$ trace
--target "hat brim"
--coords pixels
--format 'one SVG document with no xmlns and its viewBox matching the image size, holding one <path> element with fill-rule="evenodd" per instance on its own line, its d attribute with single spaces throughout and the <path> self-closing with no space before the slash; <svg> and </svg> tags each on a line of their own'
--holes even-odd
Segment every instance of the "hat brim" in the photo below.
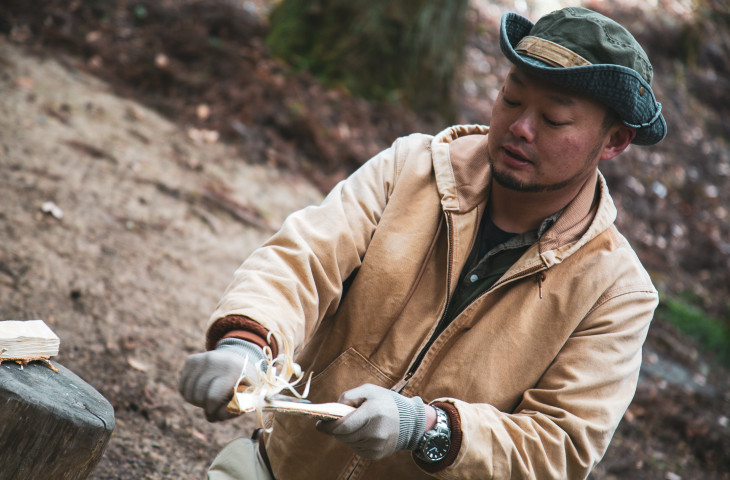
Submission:
<svg viewBox="0 0 730 480">
<path fill-rule="evenodd" d="M 661 104 L 657 102 L 650 86 L 635 70 L 620 65 L 606 64 L 597 64 L 565 68 L 551 66 L 538 60 L 516 52 L 515 47 L 520 40 L 529 33 L 533 26 L 532 22 L 517 14 L 509 12 L 502 17 L 500 32 L 500 47 L 504 55 L 515 65 L 533 75 L 554 84 L 598 100 L 615 110 L 625 124 L 636 128 L 636 135 L 632 143 L 639 145 L 654 145 L 666 136 L 666 123 L 661 113 Z"/>
</svg>

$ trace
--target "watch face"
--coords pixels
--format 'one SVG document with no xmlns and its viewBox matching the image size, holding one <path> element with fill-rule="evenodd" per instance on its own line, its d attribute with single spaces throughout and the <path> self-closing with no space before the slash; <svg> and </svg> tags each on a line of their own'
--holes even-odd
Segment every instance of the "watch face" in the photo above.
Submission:
<svg viewBox="0 0 730 480">
<path fill-rule="evenodd" d="M 448 452 L 450 447 L 450 437 L 445 434 L 438 434 L 428 439 L 428 440 L 424 446 L 423 454 L 432 461 L 438 461 L 444 458 Z"/>
</svg>

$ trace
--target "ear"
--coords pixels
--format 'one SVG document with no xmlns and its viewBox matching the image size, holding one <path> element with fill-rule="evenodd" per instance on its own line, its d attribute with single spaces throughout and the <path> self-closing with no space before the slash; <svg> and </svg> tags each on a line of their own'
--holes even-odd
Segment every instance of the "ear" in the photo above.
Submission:
<svg viewBox="0 0 730 480">
<path fill-rule="evenodd" d="M 601 155 L 600 160 L 609 160 L 615 157 L 624 151 L 629 145 L 636 135 L 636 130 L 621 123 L 613 125 L 607 134 L 608 141 L 604 147 Z"/>
</svg>

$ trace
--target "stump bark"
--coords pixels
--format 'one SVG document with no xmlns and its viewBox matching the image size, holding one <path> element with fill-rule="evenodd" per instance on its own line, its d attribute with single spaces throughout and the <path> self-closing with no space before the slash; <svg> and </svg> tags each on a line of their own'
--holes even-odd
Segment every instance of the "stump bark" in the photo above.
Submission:
<svg viewBox="0 0 730 480">
<path fill-rule="evenodd" d="M 98 463 L 108 443 L 115 425 L 113 407 L 101 394 L 68 369 L 54 362 L 58 374 L 40 362 L 33 362 L 23 367 L 13 362 L 0 363 L 0 480 L 79 480 L 86 479 Z"/>
</svg>

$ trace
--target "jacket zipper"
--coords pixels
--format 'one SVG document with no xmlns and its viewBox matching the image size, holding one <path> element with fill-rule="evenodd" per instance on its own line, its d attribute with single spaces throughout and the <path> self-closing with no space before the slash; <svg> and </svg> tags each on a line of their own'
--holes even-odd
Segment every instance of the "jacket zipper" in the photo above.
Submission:
<svg viewBox="0 0 730 480">
<path fill-rule="evenodd" d="M 444 319 L 450 305 L 451 295 L 447 292 L 447 300 L 445 309 L 437 325 L 436 329 L 429 340 L 416 357 L 404 376 L 392 389 L 399 393 L 404 389 L 422 362 L 431 347 L 443 330 L 439 328 Z M 477 301 L 483 296 L 500 286 L 519 278 L 523 278 L 545 269 L 545 267 L 540 265 L 518 273 L 502 281 L 497 283 L 477 297 L 464 307 L 464 310 Z M 450 285 L 452 265 L 451 258 L 451 234 L 452 228 L 449 228 L 449 263 L 447 269 L 447 285 Z M 542 282 L 545 276 L 544 272 L 538 279 L 539 295 L 542 300 Z M 447 214 L 449 221 L 448 227 L 451 227 L 451 217 Z"/>
<path fill-rule="evenodd" d="M 539 265 L 518 273 L 497 283 L 484 293 L 485 294 L 502 285 L 516 279 L 530 276 L 542 270 L 546 270 L 546 267 Z M 545 277 L 544 272 L 538 279 L 539 283 L 540 297 L 541 299 L 542 290 L 542 286 L 541 282 L 544 281 Z M 475 301 L 483 295 L 482 294 L 473 301 Z"/>
<path fill-rule="evenodd" d="M 453 259 L 452 260 L 453 250 L 452 246 L 453 242 L 453 221 L 451 213 L 446 212 L 447 223 L 448 241 L 447 247 L 448 249 L 447 259 L 448 257 L 447 268 L 447 295 L 445 307 L 441 317 L 436 325 L 435 329 L 429 340 L 420 351 L 404 376 L 392 389 L 399 393 L 404 389 L 415 372 L 421 363 L 426 354 L 439 335 L 439 327 L 444 319 L 450 305 L 451 300 L 450 289 Z"/>
</svg>

